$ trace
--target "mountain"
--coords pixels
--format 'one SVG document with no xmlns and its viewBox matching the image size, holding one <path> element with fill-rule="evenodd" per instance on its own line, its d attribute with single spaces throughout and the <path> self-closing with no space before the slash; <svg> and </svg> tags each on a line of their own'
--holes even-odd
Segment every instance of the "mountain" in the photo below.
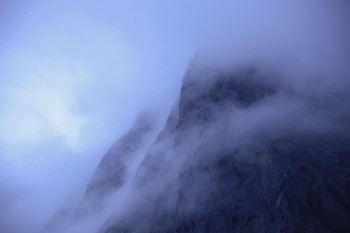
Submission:
<svg viewBox="0 0 350 233">
<path fill-rule="evenodd" d="M 344 84 L 338 89 L 332 86 L 319 88 L 311 85 L 298 88 L 302 79 L 296 79 L 294 85 L 281 74 L 258 66 L 224 67 L 210 68 L 205 64 L 197 64 L 193 61 L 184 77 L 180 95 L 163 129 L 157 138 L 142 156 L 132 176 L 127 176 L 125 170 L 143 137 L 125 136 L 105 155 L 91 180 L 86 191 L 86 197 L 96 192 L 102 200 L 107 193 L 117 193 L 128 178 L 130 183 L 126 198 L 107 203 L 115 211 L 100 229 L 100 233 L 147 232 L 161 233 L 170 232 L 244 232 L 265 233 L 284 232 L 288 233 L 325 232 L 333 233 L 350 232 L 350 102 L 348 86 Z M 147 132 L 148 127 L 137 127 L 130 130 L 130 135 Z"/>
</svg>

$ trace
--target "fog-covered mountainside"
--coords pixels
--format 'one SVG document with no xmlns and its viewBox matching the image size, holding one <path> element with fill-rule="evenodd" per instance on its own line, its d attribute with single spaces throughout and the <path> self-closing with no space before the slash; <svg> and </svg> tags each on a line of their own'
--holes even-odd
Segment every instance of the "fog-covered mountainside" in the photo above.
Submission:
<svg viewBox="0 0 350 233">
<path fill-rule="evenodd" d="M 114 144 L 103 157 L 90 181 L 87 186 L 83 201 L 82 201 L 81 205 L 86 204 L 83 202 L 90 202 L 89 198 L 101 200 L 102 202 L 105 197 L 114 192 L 124 185 L 128 176 L 131 171 L 128 170 L 133 163 L 137 162 L 137 155 L 145 148 L 149 134 L 152 132 L 154 125 L 150 116 L 145 114 L 143 114 L 136 119 L 133 127 Z"/>
<path fill-rule="evenodd" d="M 125 188 L 130 181 L 129 177 L 133 175 L 137 166 L 140 162 L 147 147 L 153 140 L 156 126 L 154 116 L 149 113 L 143 113 L 136 118 L 132 127 L 114 143 L 111 147 L 103 156 L 95 171 L 85 189 L 83 196 L 76 207 L 64 206 L 58 211 L 50 222 L 46 226 L 42 232 L 64 232 L 68 231 L 67 226 L 90 218 L 95 219 L 99 219 L 98 215 L 102 215 L 102 220 L 105 215 L 111 214 L 106 207 L 117 192 Z M 77 229 L 69 229 L 73 232 L 78 231 L 84 231 L 78 225 Z M 93 229 L 88 225 L 89 231 Z"/>
<path fill-rule="evenodd" d="M 347 82 L 335 82 L 336 85 L 316 85 L 320 79 L 309 80 L 308 85 L 303 78 L 291 85 L 283 75 L 260 66 L 224 67 L 210 68 L 205 64 L 197 64 L 195 60 L 190 66 L 183 80 L 180 96 L 173 109 L 164 128 L 148 150 L 142 156 L 142 161 L 137 167 L 133 167 L 135 173 L 131 177 L 126 171 L 133 156 L 139 149 L 143 135 L 149 131 L 149 124 L 141 124 L 137 121 L 129 133 L 117 142 L 104 157 L 87 187 L 84 198 L 94 196 L 103 201 L 107 193 L 115 193 L 118 197 L 106 204 L 113 210 L 98 232 L 107 233 L 138 232 L 267 232 L 271 233 L 276 232 L 300 233 L 305 232 L 350 232 L 350 137 L 349 91 Z M 125 185 L 127 179 L 130 185 L 122 197 L 117 194 Z M 298 82 L 303 84 L 303 88 L 299 87 Z M 96 211 L 93 207 L 90 212 Z"/>
</svg>

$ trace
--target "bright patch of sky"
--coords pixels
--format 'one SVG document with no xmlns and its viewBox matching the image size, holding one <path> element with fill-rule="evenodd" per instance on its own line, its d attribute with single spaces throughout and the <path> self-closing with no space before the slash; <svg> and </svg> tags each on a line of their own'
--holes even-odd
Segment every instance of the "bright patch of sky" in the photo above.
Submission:
<svg viewBox="0 0 350 233">
<path fill-rule="evenodd" d="M 40 6 L 31 8 L 31 14 L 24 14 L 21 20 L 16 22 L 15 30 L 9 30 L 5 37 L 1 40 L 0 69 L 1 84 L 0 89 L 0 157 L 10 160 L 14 163 L 28 163 L 29 157 L 38 161 L 39 153 L 44 158 L 46 153 L 40 152 L 42 147 L 48 150 L 48 144 L 55 148 L 63 147 L 72 151 L 58 156 L 66 156 L 87 150 L 92 147 L 91 141 L 95 140 L 96 145 L 105 137 L 111 137 L 106 131 L 112 118 L 119 119 L 107 109 L 112 109 L 111 104 L 122 100 L 126 102 L 121 96 L 125 95 L 128 87 L 134 84 L 131 67 L 137 67 L 137 58 L 130 62 L 131 56 L 130 46 L 126 43 L 120 32 L 110 25 L 90 17 L 84 9 L 70 8 L 47 8 L 45 12 Z M 50 157 L 46 161 L 55 161 Z M 95 137 L 99 134 L 103 134 L 99 138 Z"/>
<path fill-rule="evenodd" d="M 46 64 L 40 63 L 32 64 L 26 69 L 12 70 L 14 77 L 6 89 L 5 94 L 5 101 L 6 111 L 3 111 L 0 117 L 0 131 L 1 139 L 13 144 L 18 143 L 40 143 L 51 139 L 60 138 L 68 145 L 72 147 L 78 146 L 80 137 L 81 129 L 89 119 L 77 111 L 78 98 L 77 94 L 84 86 L 84 82 L 88 81 L 89 76 L 78 68 L 71 65 L 67 65 L 56 62 Z"/>
</svg>

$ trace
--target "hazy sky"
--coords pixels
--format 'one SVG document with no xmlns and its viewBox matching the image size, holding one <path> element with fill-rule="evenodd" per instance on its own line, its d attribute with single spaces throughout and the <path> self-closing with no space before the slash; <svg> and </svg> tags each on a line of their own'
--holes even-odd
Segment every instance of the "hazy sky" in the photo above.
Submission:
<svg viewBox="0 0 350 233">
<path fill-rule="evenodd" d="M 347 30 L 348 4 L 344 1 L 289 1 L 283 2 L 272 0 L 256 1 L 228 0 L 210 1 L 180 0 L 88 1 L 84 0 L 40 1 L 9 0 L 0 2 L 0 190 L 0 228 L 10 229 L 19 222 L 24 222 L 17 230 L 22 233 L 22 227 L 34 231 L 44 225 L 46 221 L 65 200 L 79 196 L 102 155 L 117 138 L 128 129 L 138 113 L 145 109 L 157 112 L 161 123 L 165 118 L 179 92 L 181 81 L 189 62 L 201 47 L 210 47 L 221 56 L 229 45 L 229 53 L 237 61 L 245 61 L 263 57 L 284 66 L 291 60 L 290 75 L 297 74 L 301 67 L 314 71 L 316 66 L 320 73 L 344 74 L 348 71 L 346 66 L 339 66 L 337 70 L 332 69 L 334 62 L 347 61 L 349 48 L 344 47 L 350 37 Z"/>
<path fill-rule="evenodd" d="M 158 22 L 160 10 L 147 5 L 141 1 L 133 3 L 108 1 L 97 4 L 84 1 L 60 1 L 48 3 L 37 1 L 30 4 L 3 3 L 4 19 L 7 23 L 2 26 L 1 52 L 1 112 L 0 137 L 4 159 L 12 164 L 27 166 L 36 163 L 31 156 L 50 157 L 37 152 L 43 145 L 61 148 L 65 148 L 72 153 L 80 153 L 100 145 L 105 140 L 111 141 L 129 126 L 137 111 L 155 101 L 162 105 L 165 98 L 173 99 L 192 51 L 184 48 L 178 38 L 169 40 L 178 42 L 169 48 L 169 42 L 163 43 L 171 37 L 172 31 L 157 31 L 166 26 L 162 19 Z M 51 158 L 45 162 L 52 162 Z M 170 64 L 177 62 L 175 66 Z"/>
<path fill-rule="evenodd" d="M 179 90 L 181 79 L 194 52 L 185 41 L 179 28 L 174 30 L 168 25 L 176 25 L 178 10 L 181 4 L 170 4 L 160 1 L 149 2 L 141 1 L 30 1 L 1 1 L 0 6 L 0 142 L 0 184 L 1 188 L 0 201 L 0 228 L 19 232 L 36 231 L 41 228 L 63 202 L 80 195 L 103 154 L 116 139 L 129 128 L 136 115 L 143 110 L 155 111 L 163 121 Z"/>
</svg>

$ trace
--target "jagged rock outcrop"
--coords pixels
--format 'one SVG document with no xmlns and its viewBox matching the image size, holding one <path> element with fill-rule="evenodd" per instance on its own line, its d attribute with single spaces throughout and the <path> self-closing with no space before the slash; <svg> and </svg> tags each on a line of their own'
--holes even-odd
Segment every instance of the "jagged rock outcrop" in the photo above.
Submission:
<svg viewBox="0 0 350 233">
<path fill-rule="evenodd" d="M 150 114 L 141 114 L 135 121 L 131 129 L 125 134 L 106 152 L 94 173 L 90 181 L 87 185 L 85 193 L 83 198 L 76 210 L 79 214 L 84 208 L 88 208 L 88 210 L 102 208 L 102 204 L 109 195 L 115 192 L 124 185 L 128 177 L 131 176 L 130 172 L 130 168 L 137 158 L 143 151 L 147 145 L 151 133 L 154 129 L 155 126 L 152 118 Z M 92 205 L 94 205 L 92 209 Z"/>
<path fill-rule="evenodd" d="M 86 195 L 94 195 L 93 193 L 101 195 L 105 195 L 122 186 L 125 181 L 125 177 L 127 176 L 127 166 L 135 159 L 136 153 L 144 148 L 147 137 L 153 129 L 154 125 L 150 116 L 142 115 L 136 120 L 132 128 L 113 145 L 103 157 L 96 170 L 86 189 Z"/>
</svg>

